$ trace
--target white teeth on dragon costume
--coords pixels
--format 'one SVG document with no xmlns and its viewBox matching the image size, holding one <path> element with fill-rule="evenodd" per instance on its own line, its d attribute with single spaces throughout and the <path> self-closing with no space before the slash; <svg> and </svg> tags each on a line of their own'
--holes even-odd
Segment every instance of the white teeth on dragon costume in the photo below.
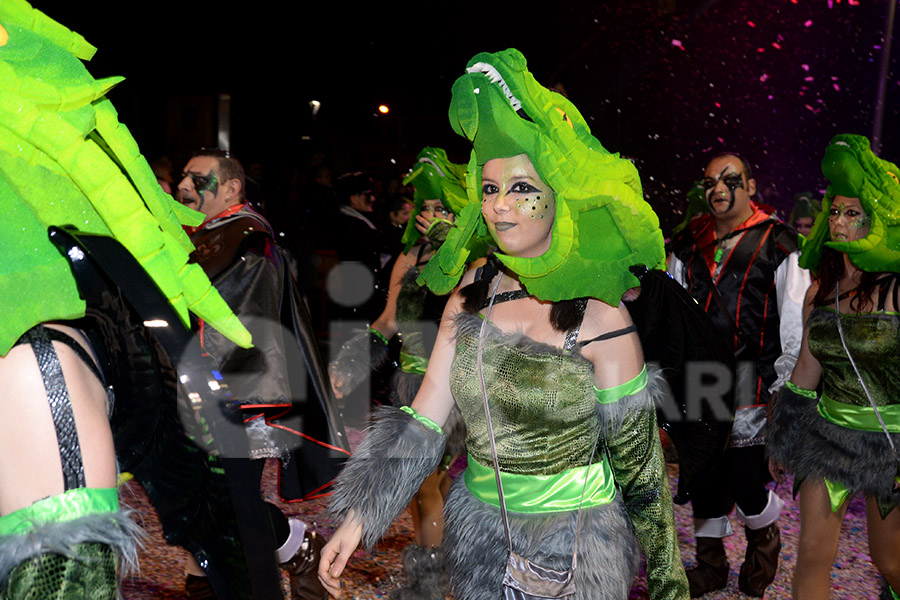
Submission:
<svg viewBox="0 0 900 600">
<path fill-rule="evenodd" d="M 503 78 L 496 68 L 487 63 L 479 62 L 467 68 L 467 73 L 483 73 L 493 83 L 498 84 L 505 94 L 514 111 L 519 111 L 522 107 L 521 101 L 514 96 Z"/>
<path fill-rule="evenodd" d="M 419 160 L 420 163 L 426 163 L 430 165 L 435 168 L 441 177 L 447 177 L 440 167 L 433 161 L 426 157 L 424 157 Z"/>
</svg>

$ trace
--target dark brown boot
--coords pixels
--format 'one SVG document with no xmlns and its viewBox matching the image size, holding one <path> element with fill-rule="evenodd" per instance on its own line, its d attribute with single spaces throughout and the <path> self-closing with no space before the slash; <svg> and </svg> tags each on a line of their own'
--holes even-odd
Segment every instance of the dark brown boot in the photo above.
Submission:
<svg viewBox="0 0 900 600">
<path fill-rule="evenodd" d="M 727 584 L 729 572 L 729 564 L 725 553 L 723 540 L 720 538 L 701 537 L 697 539 L 697 567 L 686 570 L 687 577 L 689 585 L 690 597 L 695 598 L 702 596 L 707 593 L 725 588 Z"/>
<path fill-rule="evenodd" d="M 328 600 L 329 595 L 320 582 L 317 575 L 318 566 L 321 549 L 325 544 L 325 540 L 315 532 L 307 530 L 301 547 L 292 559 L 281 565 L 290 575 L 291 600 Z"/>
<path fill-rule="evenodd" d="M 767 587 L 773 581 L 777 571 L 778 559 L 781 548 L 780 531 L 775 523 L 755 530 L 744 527 L 747 539 L 747 548 L 745 560 L 740 570 L 739 579 L 739 589 L 745 594 L 755 597 L 762 597 Z"/>
</svg>

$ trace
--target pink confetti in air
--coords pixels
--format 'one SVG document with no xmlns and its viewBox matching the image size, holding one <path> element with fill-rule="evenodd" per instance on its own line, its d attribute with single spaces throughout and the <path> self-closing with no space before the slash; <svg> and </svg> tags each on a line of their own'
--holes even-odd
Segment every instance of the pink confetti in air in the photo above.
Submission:
<svg viewBox="0 0 900 600">
<path fill-rule="evenodd" d="M 882 48 L 881 45 L 873 45 L 873 49 L 880 50 Z"/>
<path fill-rule="evenodd" d="M 676 39 L 673 39 L 671 43 L 673 46 L 677 47 L 683 51 L 686 51 L 681 41 Z"/>
<path fill-rule="evenodd" d="M 839 84 L 835 83 L 833 83 L 833 87 L 836 91 L 840 91 L 840 87 Z"/>
<path fill-rule="evenodd" d="M 755 29 L 756 25 L 753 21 L 749 21 L 748 19 L 747 24 L 748 26 Z"/>
<path fill-rule="evenodd" d="M 766 75 L 764 72 L 764 74 L 760 76 L 759 80 L 762 82 L 763 82 L 767 81 L 768 77 L 769 77 L 767 73 Z"/>
<path fill-rule="evenodd" d="M 764 53 L 765 51 L 765 49 L 761 47 L 759 47 L 755 50 L 759 53 Z"/>
<path fill-rule="evenodd" d="M 724 138 L 720 137 L 717 137 L 717 140 L 722 144 L 726 143 L 725 142 Z"/>
<path fill-rule="evenodd" d="M 808 28 L 812 26 L 813 22 L 812 20 L 806 20 L 804 24 L 805 27 Z M 794 2 L 795 4 L 797 3 L 795 2 Z"/>
<path fill-rule="evenodd" d="M 803 70 L 808 72 L 810 69 L 810 68 L 808 64 L 801 64 L 801 67 Z"/>
<path fill-rule="evenodd" d="M 782 47 L 778 42 L 774 42 L 770 45 L 776 49 L 779 49 L 779 51 Z"/>
<path fill-rule="evenodd" d="M 715 102 L 714 104 L 717 108 L 721 108 L 721 104 L 719 102 Z"/>
<path fill-rule="evenodd" d="M 805 76 L 804 81 L 805 81 L 809 82 L 814 81 L 814 77 L 810 76 L 806 77 Z"/>
</svg>

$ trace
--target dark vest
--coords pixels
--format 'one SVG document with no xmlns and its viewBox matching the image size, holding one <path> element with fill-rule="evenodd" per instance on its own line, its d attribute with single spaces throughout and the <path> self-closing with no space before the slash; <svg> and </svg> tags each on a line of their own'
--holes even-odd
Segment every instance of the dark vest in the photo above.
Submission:
<svg viewBox="0 0 900 600">
<path fill-rule="evenodd" d="M 774 219 L 767 219 L 745 229 L 743 235 L 730 254 L 722 258 L 724 262 L 714 283 L 728 314 L 724 314 L 711 292 L 712 278 L 710 269 L 715 240 L 709 235 L 710 243 L 702 247 L 694 235 L 700 230 L 697 226 L 685 228 L 670 243 L 669 250 L 682 262 L 684 271 L 681 275 L 690 294 L 707 312 L 715 324 L 733 343 L 734 353 L 739 364 L 748 362 L 756 365 L 750 394 L 757 404 L 766 404 L 769 399 L 768 387 L 777 379 L 773 363 L 782 354 L 779 327 L 779 319 L 775 285 L 775 272 L 788 255 L 797 249 L 797 236 L 784 224 Z M 747 405 L 748 395 L 739 393 L 739 402 Z M 707 214 L 697 219 L 712 219 Z"/>
</svg>

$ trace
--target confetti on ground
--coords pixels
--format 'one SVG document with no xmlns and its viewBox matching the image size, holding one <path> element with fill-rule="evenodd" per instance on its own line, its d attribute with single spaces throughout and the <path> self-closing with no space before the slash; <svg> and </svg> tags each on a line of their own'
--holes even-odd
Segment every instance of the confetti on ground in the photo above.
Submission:
<svg viewBox="0 0 900 600">
<path fill-rule="evenodd" d="M 123 581 L 123 599 L 128 600 L 179 600 L 184 598 L 183 575 L 184 550 L 165 545 L 158 520 L 140 485 L 132 480 L 120 488 L 120 498 L 136 511 L 136 518 L 151 536 L 141 554 L 141 573 Z M 345 572 L 345 598 L 352 600 L 376 600 L 386 598 L 402 581 L 402 568 L 399 562 L 400 550 L 412 541 L 412 526 L 409 514 L 405 512 L 395 520 L 384 540 L 377 544 L 373 552 L 357 551 Z M 864 501 L 858 496 L 851 502 L 842 530 L 841 543 L 832 575 L 832 600 L 876 600 L 879 596 L 879 576 L 868 558 Z M 783 546 L 777 576 L 765 595 L 765 600 L 786 600 L 791 598 L 791 576 L 795 564 L 799 524 L 798 509 L 790 494 L 791 480 L 776 490 L 787 505 L 779 521 Z M 745 545 L 743 529 L 731 515 L 736 534 L 726 539 L 725 545 L 730 564 L 729 582 L 726 589 L 703 596 L 704 600 L 724 600 L 749 598 L 738 591 L 737 580 Z M 337 525 L 324 517 L 326 499 L 281 506 L 288 514 L 299 516 L 328 537 Z M 674 508 L 682 556 L 687 567 L 694 564 L 694 541 L 690 504 Z M 264 496 L 275 502 L 275 464 L 270 461 L 264 476 Z M 643 600 L 649 598 L 642 571 L 635 580 L 629 600 Z M 668 464 L 670 483 L 674 489 L 677 484 L 677 465 Z M 361 433 L 350 429 L 349 436 L 353 445 L 358 442 Z M 458 475 L 464 461 L 458 461 L 453 470 L 453 475 Z"/>
</svg>

